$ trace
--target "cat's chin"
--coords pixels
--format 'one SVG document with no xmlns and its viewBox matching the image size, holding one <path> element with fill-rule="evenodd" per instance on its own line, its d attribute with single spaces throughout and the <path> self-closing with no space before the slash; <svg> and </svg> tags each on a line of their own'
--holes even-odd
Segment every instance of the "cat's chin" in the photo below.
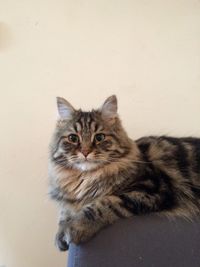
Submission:
<svg viewBox="0 0 200 267">
<path fill-rule="evenodd" d="M 75 168 L 81 171 L 90 171 L 95 169 L 99 167 L 99 164 L 94 162 L 90 162 L 84 161 L 82 162 L 80 162 L 75 164 Z"/>
</svg>

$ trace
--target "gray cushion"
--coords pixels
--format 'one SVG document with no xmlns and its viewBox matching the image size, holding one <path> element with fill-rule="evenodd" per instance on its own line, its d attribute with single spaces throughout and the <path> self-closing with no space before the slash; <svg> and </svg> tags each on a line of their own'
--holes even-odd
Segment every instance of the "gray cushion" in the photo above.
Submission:
<svg viewBox="0 0 200 267">
<path fill-rule="evenodd" d="M 129 219 L 122 219 L 113 225 L 106 228 L 99 233 L 87 243 L 77 246 L 72 244 L 69 249 L 68 262 L 68 267 L 200 267 L 200 218 L 190 221 L 179 218 L 172 220 L 154 215 L 148 216 L 140 216 Z"/>
</svg>

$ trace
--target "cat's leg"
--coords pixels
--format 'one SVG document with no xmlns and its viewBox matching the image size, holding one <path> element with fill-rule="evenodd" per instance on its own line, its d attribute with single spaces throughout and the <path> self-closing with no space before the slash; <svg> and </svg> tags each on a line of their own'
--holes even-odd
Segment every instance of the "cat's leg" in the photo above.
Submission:
<svg viewBox="0 0 200 267">
<path fill-rule="evenodd" d="M 65 226 L 65 223 L 63 222 L 59 222 L 58 230 L 55 238 L 55 244 L 57 248 L 61 251 L 65 251 L 69 249 L 68 248 L 69 246 L 66 238 L 65 229 L 62 224 L 64 223 Z"/>
<path fill-rule="evenodd" d="M 161 199 L 159 195 L 153 195 L 141 192 L 131 192 L 117 196 L 105 196 L 104 198 L 96 200 L 89 205 L 87 205 L 70 220 L 66 225 L 66 231 L 68 242 L 72 242 L 77 244 L 83 242 L 87 240 L 97 233 L 99 230 L 107 225 L 111 224 L 120 218 L 125 218 L 134 215 L 142 214 L 154 211 L 158 211 L 160 208 Z"/>
<path fill-rule="evenodd" d="M 63 204 L 62 208 L 60 208 L 59 220 L 58 225 L 58 230 L 55 239 L 55 244 L 57 248 L 61 251 L 65 251 L 68 250 L 68 246 L 69 247 L 66 233 L 66 229 L 68 224 L 72 217 L 72 215 L 69 209 L 67 209 Z"/>
<path fill-rule="evenodd" d="M 116 211 L 120 209 L 120 202 L 121 202 L 119 198 L 115 196 L 107 196 L 96 200 L 92 203 L 85 206 L 67 223 L 66 228 L 67 239 L 69 243 L 72 242 L 78 244 L 86 241 L 98 232 L 102 228 L 107 225 L 111 224 L 120 217 L 126 217 L 125 214 L 121 215 L 120 211 Z M 128 212 L 125 212 L 127 216 L 128 216 Z M 118 214 L 117 217 L 115 213 L 119 213 Z M 112 212 L 116 210 L 114 213 Z"/>
</svg>

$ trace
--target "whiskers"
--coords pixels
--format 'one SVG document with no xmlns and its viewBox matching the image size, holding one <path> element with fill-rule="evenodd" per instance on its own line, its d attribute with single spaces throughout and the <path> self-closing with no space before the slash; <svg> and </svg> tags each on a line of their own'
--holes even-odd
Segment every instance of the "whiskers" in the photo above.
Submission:
<svg viewBox="0 0 200 267">
<path fill-rule="evenodd" d="M 74 155 L 66 157 L 65 155 L 62 155 L 58 157 L 53 159 L 56 164 L 57 165 L 61 167 L 69 168 L 72 167 L 74 163 L 77 159 L 78 158 Z"/>
<path fill-rule="evenodd" d="M 96 155 L 95 154 L 94 160 L 103 162 L 108 163 L 114 163 L 112 162 L 118 163 L 122 162 L 125 158 L 126 160 L 126 157 L 118 158 L 110 157 L 106 158 L 104 155 L 100 154 Z M 129 157 L 130 158 L 127 158 L 128 161 L 132 163 L 146 164 L 150 164 L 151 162 L 144 161 L 140 160 L 134 160 Z"/>
<path fill-rule="evenodd" d="M 134 160 L 131 162 L 136 163 L 149 164 L 151 164 L 151 162 L 140 161 Z"/>
<path fill-rule="evenodd" d="M 112 157 L 106 157 L 106 155 L 102 153 L 94 153 L 87 159 L 79 157 L 79 155 L 67 155 L 63 154 L 56 158 L 54 158 L 54 161 L 60 171 L 64 169 L 80 169 L 84 171 L 91 169 L 96 169 L 100 168 L 104 166 L 108 166 L 110 164 L 115 164 L 116 166 L 125 168 L 127 165 L 132 164 L 149 164 L 152 162 L 141 161 L 143 160 L 132 159 L 129 157 L 116 158 Z"/>
</svg>

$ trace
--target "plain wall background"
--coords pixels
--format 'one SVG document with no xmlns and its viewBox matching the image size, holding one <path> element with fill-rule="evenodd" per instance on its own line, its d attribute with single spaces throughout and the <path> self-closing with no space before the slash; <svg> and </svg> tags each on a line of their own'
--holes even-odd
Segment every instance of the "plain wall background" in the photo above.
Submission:
<svg viewBox="0 0 200 267">
<path fill-rule="evenodd" d="M 129 134 L 134 138 L 149 134 L 194 135 L 200 136 L 200 2 L 196 0 L 137 0 L 34 0 L 2 0 L 0 4 L 0 120 L 1 127 L 0 150 L 0 265 L 4 264 L 8 267 L 64 267 L 67 255 L 56 251 L 53 243 L 57 218 L 56 205 L 49 200 L 47 194 L 47 163 L 48 145 L 56 117 L 55 96 L 62 96 L 69 100 L 76 107 L 88 108 L 100 106 L 105 98 L 114 93 L 119 97 L 119 112 Z"/>
</svg>

